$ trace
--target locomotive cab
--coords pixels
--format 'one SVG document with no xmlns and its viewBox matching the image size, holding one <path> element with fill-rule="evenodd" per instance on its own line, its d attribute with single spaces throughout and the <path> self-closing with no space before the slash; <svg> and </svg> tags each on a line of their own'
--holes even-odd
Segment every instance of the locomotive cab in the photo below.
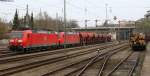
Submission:
<svg viewBox="0 0 150 76">
<path fill-rule="evenodd" d="M 15 51 L 24 50 L 25 46 L 26 42 L 25 44 L 27 38 L 29 37 L 29 32 L 21 31 L 12 31 L 10 34 L 9 47 L 9 48 L 11 51 Z"/>
</svg>

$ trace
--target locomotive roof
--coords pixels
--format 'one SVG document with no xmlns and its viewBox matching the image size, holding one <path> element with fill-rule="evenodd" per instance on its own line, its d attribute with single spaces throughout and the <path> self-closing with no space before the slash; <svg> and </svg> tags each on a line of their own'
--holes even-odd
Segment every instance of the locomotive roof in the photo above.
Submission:
<svg viewBox="0 0 150 76">
<path fill-rule="evenodd" d="M 14 31 L 10 31 L 13 32 L 32 32 L 32 30 L 12 30 Z"/>
</svg>

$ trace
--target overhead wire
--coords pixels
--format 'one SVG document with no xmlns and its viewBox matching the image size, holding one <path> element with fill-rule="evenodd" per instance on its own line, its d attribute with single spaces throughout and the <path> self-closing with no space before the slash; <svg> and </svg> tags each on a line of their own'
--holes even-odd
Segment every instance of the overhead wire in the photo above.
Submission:
<svg viewBox="0 0 150 76">
<path fill-rule="evenodd" d="M 85 7 L 82 8 L 82 7 L 75 5 L 68 1 L 67 0 L 67 4 L 70 5 L 70 6 L 75 8 L 76 9 L 85 13 Z M 92 11 L 87 10 L 88 15 L 87 13 L 88 17 L 89 15 L 90 14 L 95 15 L 95 12 L 90 12 Z M 92 19 L 87 19 L 90 20 Z M 86 20 L 81 20 L 84 21 Z M 84 15 L 85 15 L 85 14 L 84 13 Z M 84 17 L 84 19 L 85 19 L 85 18 Z"/>
<path fill-rule="evenodd" d="M 95 15 L 95 12 L 92 12 L 88 10 L 88 8 L 78 6 L 68 1 L 67 0 L 67 4 L 76 9 L 80 11 L 84 12 L 84 16 L 85 15 L 88 15 L 88 16 L 93 15 Z M 85 11 L 87 13 L 85 14 Z M 85 10 L 86 8 L 86 11 Z"/>
</svg>

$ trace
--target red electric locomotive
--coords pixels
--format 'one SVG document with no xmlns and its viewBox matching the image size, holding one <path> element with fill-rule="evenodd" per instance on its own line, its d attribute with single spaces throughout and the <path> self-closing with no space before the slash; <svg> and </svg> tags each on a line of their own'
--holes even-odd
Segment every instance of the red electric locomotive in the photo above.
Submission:
<svg viewBox="0 0 150 76">
<path fill-rule="evenodd" d="M 66 35 L 64 32 L 60 32 L 59 35 L 59 40 L 60 46 L 65 46 L 63 45 L 67 46 L 71 46 L 80 44 L 80 38 L 78 33 L 74 32 L 66 32 Z M 66 40 L 66 41 L 65 42 L 65 40 Z"/>
<path fill-rule="evenodd" d="M 54 46 L 58 44 L 58 38 L 57 34 L 53 33 L 49 33 L 44 31 L 37 31 L 39 32 L 30 30 L 25 30 L 23 31 L 12 31 L 10 34 L 11 39 L 9 41 L 9 49 L 15 51 L 15 50 L 18 51 L 23 51 L 21 50 L 27 51 L 31 49 L 40 48 L 40 49 L 45 48 L 49 48 L 50 46 Z"/>
</svg>

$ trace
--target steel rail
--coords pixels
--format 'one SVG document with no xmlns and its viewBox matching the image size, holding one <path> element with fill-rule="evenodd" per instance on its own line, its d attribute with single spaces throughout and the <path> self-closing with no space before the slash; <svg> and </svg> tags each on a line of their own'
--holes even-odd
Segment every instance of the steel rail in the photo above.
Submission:
<svg viewBox="0 0 150 76">
<path fill-rule="evenodd" d="M 107 56 L 105 59 L 105 60 L 101 68 L 98 72 L 97 76 L 102 76 L 103 72 L 104 69 L 110 57 L 111 56 Z"/>
<path fill-rule="evenodd" d="M 123 62 L 127 60 L 133 53 L 132 51 L 128 56 L 124 57 L 126 58 L 122 60 L 113 68 L 114 69 L 105 76 L 111 76 L 113 72 L 115 72 Z"/>
<path fill-rule="evenodd" d="M 136 61 L 135 61 L 133 66 L 130 71 L 129 70 L 128 76 L 132 76 L 133 73 L 136 68 L 136 67 L 138 64 L 140 57 L 140 52 L 136 58 Z"/>
</svg>

